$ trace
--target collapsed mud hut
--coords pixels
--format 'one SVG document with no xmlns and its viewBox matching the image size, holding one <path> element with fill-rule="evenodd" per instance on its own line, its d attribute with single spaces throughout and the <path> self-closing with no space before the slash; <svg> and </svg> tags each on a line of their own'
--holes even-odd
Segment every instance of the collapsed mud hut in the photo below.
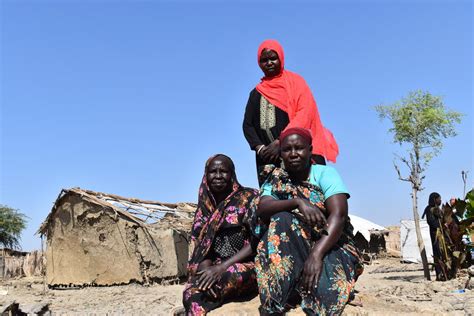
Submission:
<svg viewBox="0 0 474 316">
<path fill-rule="evenodd" d="M 196 205 L 191 203 L 179 203 L 175 204 L 141 200 L 76 188 L 61 191 L 50 213 L 37 232 L 46 238 L 46 280 L 49 287 L 127 284 L 133 282 L 144 283 L 176 279 L 185 275 L 188 252 L 188 237 Z"/>
<path fill-rule="evenodd" d="M 40 251 L 25 252 L 13 249 L 6 248 L 2 248 L 0 251 L 0 271 L 2 279 L 7 279 L 21 277 L 41 276 L 43 274 L 44 266 L 43 257 Z"/>
<path fill-rule="evenodd" d="M 363 254 L 372 255 L 376 255 L 380 253 L 386 252 L 386 246 L 385 237 L 388 233 L 386 228 L 361 217 L 351 214 L 350 219 L 352 225 L 354 229 L 354 240 L 356 245 Z"/>
</svg>

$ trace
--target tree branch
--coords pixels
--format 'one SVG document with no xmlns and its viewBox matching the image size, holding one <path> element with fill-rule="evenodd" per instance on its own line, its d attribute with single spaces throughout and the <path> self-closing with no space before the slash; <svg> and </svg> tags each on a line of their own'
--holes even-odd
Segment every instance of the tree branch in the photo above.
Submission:
<svg viewBox="0 0 474 316">
<path fill-rule="evenodd" d="M 410 171 L 411 173 L 413 168 L 412 167 L 406 158 L 400 156 L 395 154 L 399 160 L 406 164 L 406 165 Z M 396 168 L 398 168 L 397 166 Z M 395 163 L 394 164 L 395 166 Z"/>
<path fill-rule="evenodd" d="M 403 178 L 401 175 L 400 169 L 399 168 L 395 163 L 394 161 L 393 163 L 395 168 L 398 174 L 399 180 L 404 181 L 411 182 L 410 178 Z"/>
<path fill-rule="evenodd" d="M 402 161 L 406 164 L 409 169 L 411 174 L 413 174 L 413 165 L 411 164 L 410 163 L 408 160 L 404 159 Z"/>
</svg>

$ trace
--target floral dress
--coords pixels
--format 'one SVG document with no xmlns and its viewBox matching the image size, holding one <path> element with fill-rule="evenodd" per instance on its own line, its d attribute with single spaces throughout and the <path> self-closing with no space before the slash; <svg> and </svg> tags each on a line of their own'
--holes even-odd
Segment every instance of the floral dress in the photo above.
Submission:
<svg viewBox="0 0 474 316">
<path fill-rule="evenodd" d="M 253 199 L 259 195 L 257 190 L 242 187 L 238 182 L 233 171 L 233 189 L 231 194 L 223 201 L 216 206 L 214 199 L 206 183 L 206 176 L 204 176 L 200 187 L 198 204 L 192 228 L 191 237 L 192 254 L 188 263 L 188 279 L 183 294 L 183 302 L 187 315 L 204 315 L 208 312 L 220 306 L 227 300 L 244 296 L 255 296 L 257 292 L 256 274 L 255 274 L 253 257 L 245 259 L 245 261 L 233 264 L 226 270 L 217 283 L 213 285 L 213 290 L 218 295 L 217 299 L 206 292 L 200 290 L 198 286 L 199 278 L 196 273 L 201 262 L 208 259 L 212 261 L 212 265 L 217 265 L 233 256 L 245 246 L 249 244 L 252 236 L 250 228 L 249 208 Z M 209 162 L 215 157 L 211 157 L 208 161 Z"/>
<path fill-rule="evenodd" d="M 255 234 L 261 238 L 257 248 L 257 256 L 255 261 L 261 305 L 260 310 L 267 313 L 283 313 L 299 304 L 307 315 L 337 315 L 341 313 L 353 294 L 355 282 L 363 270 L 359 253 L 353 241 L 352 225 L 347 220 L 340 239 L 332 249 L 327 252 L 323 260 L 323 267 L 318 285 L 312 289 L 311 294 L 303 293 L 300 288 L 300 280 L 305 263 L 315 242 L 320 238 L 322 232 L 306 224 L 298 210 L 290 212 L 282 212 L 274 214 L 267 225 L 259 221 L 253 224 Z M 292 184 L 287 174 L 283 169 L 275 168 L 260 191 L 262 196 L 268 195 L 280 200 L 298 197 L 306 199 L 321 209 L 324 215 L 328 217 L 323 201 L 333 195 L 347 192 L 334 168 L 313 164 L 309 180 L 298 185 Z"/>
</svg>

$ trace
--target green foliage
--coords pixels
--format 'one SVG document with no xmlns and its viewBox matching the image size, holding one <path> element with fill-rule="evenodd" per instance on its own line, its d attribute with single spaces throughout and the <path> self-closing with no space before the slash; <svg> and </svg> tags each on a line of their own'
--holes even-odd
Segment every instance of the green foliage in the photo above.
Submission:
<svg viewBox="0 0 474 316">
<path fill-rule="evenodd" d="M 459 224 L 460 231 L 464 234 L 466 233 L 470 233 L 472 225 L 474 221 L 474 189 L 473 189 L 467 193 L 464 199 L 457 199 L 454 206 L 456 209 L 456 214 L 461 220 Z"/>
<path fill-rule="evenodd" d="M 417 90 L 419 91 L 410 92 L 407 97 L 391 105 L 381 105 L 374 107 L 380 119 L 389 119 L 393 125 L 389 130 L 393 135 L 393 141 L 401 145 L 405 143 L 412 145 L 410 151 L 418 151 L 419 156 L 426 164 L 435 156 L 439 153 L 443 145 L 441 139 L 456 136 L 454 123 L 460 123 L 462 114 L 457 112 L 447 110 L 444 105 L 441 97 L 434 96 L 428 92 Z"/>
<path fill-rule="evenodd" d="M 454 207 L 456 208 L 457 215 L 461 218 L 465 219 L 469 219 L 474 218 L 474 189 L 473 189 L 467 193 L 464 199 L 456 199 Z"/>
<path fill-rule="evenodd" d="M 467 193 L 465 198 L 466 206 L 466 218 L 474 218 L 474 189 L 473 189 Z"/>
<path fill-rule="evenodd" d="M 21 232 L 26 226 L 26 216 L 17 210 L 4 205 L 0 205 L 0 244 L 7 248 L 18 249 L 20 248 L 20 244 L 19 244 Z"/>
</svg>

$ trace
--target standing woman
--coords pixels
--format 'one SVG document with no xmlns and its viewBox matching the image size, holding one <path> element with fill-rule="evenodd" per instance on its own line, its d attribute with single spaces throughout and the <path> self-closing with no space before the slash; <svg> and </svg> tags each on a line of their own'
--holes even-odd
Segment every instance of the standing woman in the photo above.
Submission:
<svg viewBox="0 0 474 316">
<path fill-rule="evenodd" d="M 261 175 L 263 168 L 266 164 L 273 164 L 280 167 L 279 150 L 279 137 L 282 131 L 288 128 L 295 127 L 310 129 L 313 139 L 312 159 L 314 163 L 325 165 L 325 158 L 335 163 L 338 152 L 338 146 L 331 132 L 322 125 L 316 103 L 310 89 L 304 79 L 299 75 L 284 69 L 284 55 L 282 46 L 275 40 L 266 40 L 258 47 L 258 63 L 264 75 L 259 84 L 251 91 L 246 108 L 243 124 L 243 131 L 251 149 L 256 152 L 256 162 L 259 185 L 263 184 L 264 179 Z"/>
<path fill-rule="evenodd" d="M 250 295 L 257 293 L 256 276 L 254 270 L 254 263 L 250 241 L 251 233 L 250 228 L 249 207 L 253 199 L 258 195 L 258 190 L 242 187 L 237 180 L 234 164 L 230 158 L 221 154 L 212 157 L 206 162 L 205 171 L 199 191 L 198 207 L 196 211 L 191 234 L 191 246 L 193 250 L 188 265 L 188 281 L 185 286 L 183 297 L 183 303 L 187 315 L 204 315 L 208 312 L 222 305 L 225 300 Z"/>
<path fill-rule="evenodd" d="M 441 255 L 441 251 L 439 246 L 439 242 L 436 236 L 437 231 L 440 227 L 440 223 L 439 219 L 441 214 L 441 210 L 440 207 L 442 202 L 440 194 L 436 192 L 432 192 L 429 197 L 428 205 L 425 207 L 422 219 L 426 216 L 426 219 L 429 227 L 430 233 L 430 237 L 432 246 L 433 254 L 433 259 L 435 267 L 436 276 L 436 280 L 440 280 L 444 279 L 444 274 L 441 265 L 442 260 Z"/>
</svg>

